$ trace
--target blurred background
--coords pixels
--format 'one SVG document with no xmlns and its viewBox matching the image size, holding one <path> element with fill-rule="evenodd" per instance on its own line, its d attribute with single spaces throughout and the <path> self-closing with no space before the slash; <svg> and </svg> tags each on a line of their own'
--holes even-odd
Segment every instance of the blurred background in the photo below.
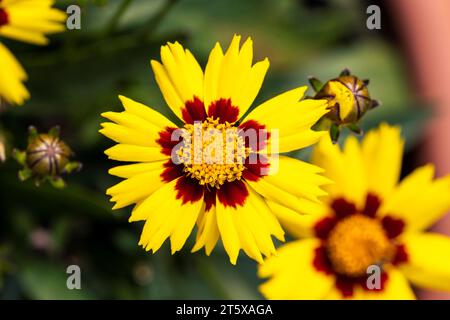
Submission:
<svg viewBox="0 0 450 320">
<path fill-rule="evenodd" d="M 117 96 L 122 94 L 152 107 L 173 119 L 156 85 L 149 63 L 150 59 L 159 59 L 159 48 L 164 42 L 178 40 L 193 53 L 204 67 L 209 53 L 217 40 L 226 48 L 234 32 L 254 38 L 256 60 L 269 57 L 271 65 L 260 93 L 254 105 L 281 92 L 306 83 L 311 74 L 323 80 L 334 79 L 345 66 L 362 79 L 370 78 L 370 95 L 384 104 L 367 114 L 362 123 L 365 131 L 383 121 L 401 125 L 407 142 L 403 170 L 405 174 L 426 161 L 435 162 L 440 175 L 450 171 L 450 91 L 445 87 L 450 81 L 450 2 L 443 0 L 434 0 L 435 8 L 420 0 L 367 1 L 349 0 L 218 0 L 137 0 L 61 1 L 56 5 L 63 9 L 75 3 L 82 7 L 81 30 L 75 30 L 51 37 L 51 45 L 44 47 L 35 47 L 2 39 L 21 61 L 29 75 L 28 87 L 33 97 L 22 107 L 9 107 L 0 111 L 0 132 L 6 144 L 6 161 L 0 164 L 0 299 L 21 299 L 260 299 L 255 263 L 241 254 L 237 266 L 230 265 L 221 244 L 207 258 L 203 251 L 191 255 L 193 236 L 182 251 L 171 257 L 168 242 L 153 256 L 137 246 L 142 224 L 126 222 L 132 207 L 113 212 L 104 190 L 119 181 L 106 173 L 114 165 L 102 152 L 113 144 L 98 133 L 101 112 L 122 110 Z M 76 153 L 75 159 L 83 163 L 82 171 L 66 177 L 68 188 L 57 190 L 48 185 L 37 188 L 32 181 L 20 182 L 16 176 L 20 167 L 9 155 L 12 148 L 25 149 L 28 125 L 35 125 L 40 132 L 46 132 L 55 125 L 61 125 L 61 136 Z M 66 290 L 66 267 L 72 264 L 80 265 L 82 274 L 82 290 Z M 366 9 L 372 3 L 381 7 L 381 30 L 368 30 Z M 442 232 L 450 231 L 449 222 L 443 222 L 435 228 Z M 421 297 L 445 298 L 447 296 L 421 292 Z M 294 157 L 307 158 L 308 151 L 293 153 Z"/>
</svg>

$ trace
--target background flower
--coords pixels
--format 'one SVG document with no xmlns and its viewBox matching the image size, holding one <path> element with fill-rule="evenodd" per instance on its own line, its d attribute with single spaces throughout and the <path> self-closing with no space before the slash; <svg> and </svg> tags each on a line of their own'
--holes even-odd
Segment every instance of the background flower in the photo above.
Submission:
<svg viewBox="0 0 450 320">
<path fill-rule="evenodd" d="M 342 298 L 365 299 L 413 299 L 414 295 L 407 281 L 415 285 L 438 290 L 450 291 L 450 237 L 433 233 L 422 233 L 450 209 L 450 175 L 433 181 L 434 167 L 429 165 L 418 168 L 399 183 L 403 145 L 399 129 L 382 123 L 379 129 L 370 131 L 360 145 L 353 136 L 348 138 L 342 150 L 328 139 L 323 139 L 315 149 L 312 162 L 325 168 L 325 175 L 336 183 L 326 188 L 329 193 L 322 204 L 310 203 L 306 210 L 310 215 L 304 219 L 282 205 L 268 204 L 279 218 L 293 233 L 307 238 L 286 245 L 279 249 L 277 256 L 269 259 L 259 269 L 260 276 L 271 278 L 259 288 L 268 299 L 337 299 Z M 380 266 L 379 287 L 368 287 L 368 268 L 374 265 Z"/>
<path fill-rule="evenodd" d="M 0 3 L 0 37 L 4 37 L 39 45 L 44 45 L 49 42 L 45 35 L 62 31 L 66 28 L 64 24 L 66 17 L 65 13 L 52 7 L 55 1 L 47 0 L 2 0 Z M 0 62 L 2 67 L 0 69 L 0 99 L 2 98 L 11 104 L 21 105 L 30 97 L 29 93 L 23 84 L 27 79 L 26 73 L 20 64 L 6 47 L 0 42 Z"/>
</svg>

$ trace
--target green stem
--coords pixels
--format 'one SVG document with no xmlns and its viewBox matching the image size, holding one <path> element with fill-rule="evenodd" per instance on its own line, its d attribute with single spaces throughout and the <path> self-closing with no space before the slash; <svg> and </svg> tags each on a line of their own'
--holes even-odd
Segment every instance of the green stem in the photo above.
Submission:
<svg viewBox="0 0 450 320">
<path fill-rule="evenodd" d="M 170 11 L 171 9 L 179 0 L 167 0 L 165 3 L 156 14 L 147 21 L 143 26 L 141 32 L 138 36 L 138 38 L 145 39 L 149 39 L 153 34 L 153 33 L 157 27 L 165 17 Z"/>
<path fill-rule="evenodd" d="M 123 0 L 116 12 L 107 25 L 102 35 L 107 35 L 111 34 L 115 31 L 119 21 L 122 16 L 132 2 L 134 0 Z"/>
</svg>

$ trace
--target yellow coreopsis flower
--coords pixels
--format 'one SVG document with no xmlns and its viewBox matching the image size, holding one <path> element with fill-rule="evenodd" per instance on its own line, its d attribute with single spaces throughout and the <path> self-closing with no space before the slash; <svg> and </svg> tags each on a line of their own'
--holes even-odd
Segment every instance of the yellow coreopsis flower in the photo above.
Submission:
<svg viewBox="0 0 450 320">
<path fill-rule="evenodd" d="M 276 257 L 269 258 L 259 269 L 260 277 L 271 277 L 259 288 L 265 297 L 272 299 L 338 299 L 342 298 L 365 299 L 415 299 L 409 283 L 424 288 L 450 291 L 450 238 L 443 235 L 424 231 L 450 209 L 450 176 L 433 180 L 434 170 L 433 165 L 426 165 L 416 170 L 399 183 L 403 146 L 399 128 L 382 124 L 379 129 L 369 132 L 360 145 L 354 137 L 348 138 L 342 150 L 327 139 L 320 142 L 314 151 L 313 162 L 325 169 L 325 175 L 337 183 L 326 188 L 329 194 L 322 203 L 310 203 L 307 212 L 311 214 L 297 219 L 297 215 L 285 206 L 275 203 L 268 204 L 283 224 L 288 225 L 291 232 L 306 239 L 295 241 L 280 248 Z M 374 265 L 380 272 L 377 287 L 373 281 L 368 284 Z"/>
<path fill-rule="evenodd" d="M 116 203 L 114 210 L 136 203 L 129 221 L 145 221 L 140 243 L 146 250 L 157 251 L 166 239 L 170 237 L 172 253 L 180 250 L 196 224 L 199 230 L 193 252 L 204 247 L 208 256 L 220 237 L 231 261 L 235 265 L 240 249 L 252 258 L 262 263 L 262 255 L 268 256 L 276 251 L 271 236 L 284 240 L 284 232 L 266 202 L 267 198 L 281 203 L 296 211 L 300 210 L 300 198 L 315 199 L 325 193 L 318 187 L 329 180 L 319 175 L 321 168 L 284 156 L 274 157 L 275 146 L 279 147 L 277 152 L 286 152 L 308 146 L 316 142 L 326 133 L 311 131 L 311 126 L 327 112 L 325 101 L 301 100 L 307 87 L 296 88 L 268 100 L 247 115 L 243 116 L 257 96 L 269 65 L 268 59 L 253 64 L 253 44 L 250 38 L 240 47 L 240 36 L 234 36 L 228 49 L 224 54 L 219 43 L 212 49 L 204 73 L 192 54 L 178 43 L 169 43 L 161 48 L 161 63 L 153 60 L 151 64 L 159 87 L 168 105 L 183 123 L 180 127 L 146 106 L 121 96 L 125 112 L 107 112 L 102 115 L 113 122 L 103 123 L 100 132 L 119 144 L 105 151 L 110 159 L 139 163 L 112 168 L 108 173 L 126 179 L 106 191 Z M 211 162 L 208 156 L 212 145 L 220 147 L 212 150 L 211 154 L 216 156 Z M 246 137 L 250 133 L 259 134 L 256 141 Z M 231 150 L 232 159 L 226 158 Z"/>
<path fill-rule="evenodd" d="M 63 31 L 64 27 L 62 22 L 66 20 L 66 15 L 62 11 L 52 8 L 54 0 L 0 0 L 0 36 L 39 45 L 46 45 L 48 41 L 44 34 L 48 34 Z M 26 72 L 23 69 L 20 64 L 6 47 L 0 43 L 0 99 L 3 98 L 9 103 L 19 105 L 29 98 L 29 94 L 23 83 L 27 78 Z"/>
</svg>

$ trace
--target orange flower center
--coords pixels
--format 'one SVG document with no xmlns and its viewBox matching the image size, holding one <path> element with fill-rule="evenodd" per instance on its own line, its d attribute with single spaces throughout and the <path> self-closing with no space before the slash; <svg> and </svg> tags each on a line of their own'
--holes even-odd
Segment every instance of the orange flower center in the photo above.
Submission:
<svg viewBox="0 0 450 320">
<path fill-rule="evenodd" d="M 381 264 L 385 261 L 389 261 L 392 257 L 394 249 L 379 221 L 365 216 L 361 214 L 354 214 L 340 221 L 331 231 L 327 240 L 327 248 L 329 258 L 336 272 L 347 276 L 354 277 L 365 275 L 369 266 L 375 264 Z"/>
</svg>

